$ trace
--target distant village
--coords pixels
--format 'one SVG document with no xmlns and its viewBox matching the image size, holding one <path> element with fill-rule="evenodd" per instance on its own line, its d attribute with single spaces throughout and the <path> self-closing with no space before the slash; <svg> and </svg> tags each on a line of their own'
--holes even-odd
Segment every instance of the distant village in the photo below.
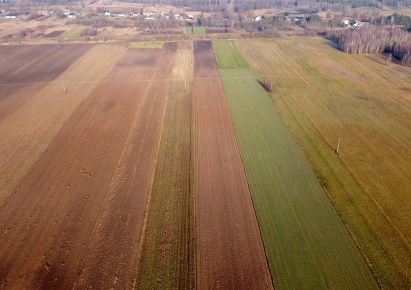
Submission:
<svg viewBox="0 0 411 290">
<path fill-rule="evenodd" d="M 9 30 L 3 30 L 0 34 L 0 41 L 18 41 L 30 39 L 53 39 L 65 41 L 84 39 L 84 40 L 103 41 L 114 39 L 141 39 L 156 35 L 157 39 L 181 39 L 189 35 L 203 37 L 208 34 L 218 34 L 222 38 L 246 38 L 255 37 L 268 38 L 283 35 L 317 35 L 324 36 L 329 35 L 329 31 L 346 32 L 356 31 L 373 26 L 385 23 L 411 30 L 411 25 L 407 24 L 409 19 L 396 14 L 389 16 L 363 12 L 341 13 L 325 12 L 315 8 L 266 9 L 235 12 L 231 10 L 206 11 L 193 9 L 189 7 L 157 6 L 151 6 L 143 4 L 118 2 L 113 5 L 111 1 L 98 2 L 91 0 L 87 4 L 79 3 L 67 5 L 42 5 L 38 4 L 30 7 L 24 5 L 16 7 L 8 4 L 0 5 L 0 22 L 9 22 Z M 32 20 L 36 20 L 29 25 L 24 22 Z"/>
<path fill-rule="evenodd" d="M 103 16 L 109 18 L 136 18 L 143 19 L 146 21 L 155 21 L 159 19 L 174 20 L 183 23 L 190 24 L 196 22 L 200 16 L 187 13 L 172 13 L 172 11 L 164 12 L 157 12 L 150 10 L 144 11 L 142 8 L 137 11 L 123 11 L 117 8 L 112 10 L 101 8 L 97 8 L 97 16 Z M 58 14 L 58 18 L 63 18 L 74 19 L 78 17 L 84 17 L 85 13 L 74 9 L 72 10 L 68 8 L 58 10 L 54 8 L 49 9 L 40 9 L 36 11 L 17 11 L 13 10 L 9 11 L 5 9 L 0 10 L 0 19 L 36 18 L 47 17 Z M 275 16 L 266 16 L 262 15 L 248 16 L 243 17 L 245 21 L 257 23 L 266 21 L 273 17 L 282 17 L 282 20 L 297 25 L 305 25 L 309 20 L 306 15 L 290 15 L 286 14 Z M 341 19 L 343 20 L 339 24 L 340 27 L 345 27 L 349 28 L 368 25 L 367 20 L 360 20 L 351 18 Z M 9 0 L 0 0 L 0 2 L 6 2 Z"/>
<path fill-rule="evenodd" d="M 172 19 L 179 21 L 188 23 L 192 23 L 195 19 L 194 15 L 188 14 L 184 14 L 165 12 L 160 12 L 160 13 L 148 10 L 150 11 L 144 12 L 141 8 L 141 11 L 137 12 L 126 12 L 117 10 L 115 11 L 105 10 L 101 12 L 98 12 L 97 16 L 102 16 L 116 18 L 128 18 L 143 17 L 147 21 L 152 21 L 161 18 L 169 20 Z M 26 12 L 8 11 L 3 8 L 0 12 L 0 18 L 5 19 L 16 19 L 22 17 L 27 17 L 30 15 L 36 14 L 38 16 L 50 16 L 57 13 L 55 9 L 42 9 L 35 11 Z M 77 13 L 67 8 L 61 11 L 62 15 L 67 18 L 72 19 L 78 16 L 83 16 L 82 13 Z M 1 1 L 7 1 L 5 0 L 0 0 Z"/>
</svg>

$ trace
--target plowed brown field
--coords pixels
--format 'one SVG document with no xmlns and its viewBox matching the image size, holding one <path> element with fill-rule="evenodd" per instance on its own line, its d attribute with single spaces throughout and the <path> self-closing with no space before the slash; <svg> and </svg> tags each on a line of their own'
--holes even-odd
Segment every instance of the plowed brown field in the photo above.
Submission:
<svg viewBox="0 0 411 290">
<path fill-rule="evenodd" d="M 165 82 L 136 82 L 132 81 L 169 78 L 176 46 L 171 44 L 162 49 L 128 50 L 112 71 L 74 113 L 18 186 L 16 191 L 0 208 L 0 282 L 2 286 L 13 288 L 52 288 L 56 289 L 79 288 L 89 288 L 106 289 L 112 287 L 123 289 L 132 287 L 144 216 L 154 171 L 169 85 Z"/>
<path fill-rule="evenodd" d="M 91 47 L 90 45 L 36 45 L 28 47 L 16 46 L 9 46 L 1 47 L 0 52 L 0 56 L 4 56 L 0 61 L 0 121 L 8 116 L 23 104 L 36 92 L 48 82 L 52 80 L 67 69 L 71 64 Z"/>
<path fill-rule="evenodd" d="M 229 110 L 217 68 L 211 42 L 207 41 L 199 41 L 194 43 L 195 66 L 194 71 L 195 78 L 194 85 L 196 134 L 195 159 L 196 224 L 197 253 L 196 276 L 197 285 L 198 289 L 261 289 L 272 288 L 272 282 L 245 174 L 235 137 Z"/>
<path fill-rule="evenodd" d="M 65 123 L 82 102 L 88 97 L 98 84 L 112 69 L 114 65 L 127 49 L 123 47 L 110 45 L 99 45 L 93 47 L 71 65 L 65 72 L 36 92 L 16 111 L 0 122 L 0 206 L 12 193 L 22 179 L 45 150 Z M 62 86 L 63 81 L 67 82 L 67 89 L 64 93 Z"/>
</svg>

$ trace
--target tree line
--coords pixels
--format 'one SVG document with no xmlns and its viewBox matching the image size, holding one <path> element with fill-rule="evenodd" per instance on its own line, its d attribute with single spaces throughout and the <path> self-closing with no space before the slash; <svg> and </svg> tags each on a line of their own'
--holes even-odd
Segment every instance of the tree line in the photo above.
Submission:
<svg viewBox="0 0 411 290">
<path fill-rule="evenodd" d="M 396 58 L 404 65 L 411 66 L 411 33 L 396 25 L 386 25 L 382 26 L 376 25 L 371 25 L 368 27 L 364 27 L 359 29 L 331 30 L 326 32 L 326 37 L 336 42 L 341 50 L 347 53 L 357 54 L 370 53 L 388 53 Z"/>
</svg>

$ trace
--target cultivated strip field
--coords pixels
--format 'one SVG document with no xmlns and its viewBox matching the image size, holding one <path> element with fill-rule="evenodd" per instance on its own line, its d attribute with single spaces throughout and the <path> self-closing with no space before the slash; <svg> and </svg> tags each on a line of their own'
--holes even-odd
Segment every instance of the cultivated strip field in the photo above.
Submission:
<svg viewBox="0 0 411 290">
<path fill-rule="evenodd" d="M 195 64 L 194 69 L 195 127 L 195 181 L 196 203 L 196 284 L 198 289 L 261 289 L 272 288 L 272 283 L 252 202 L 236 141 L 230 115 L 217 69 L 211 42 L 207 41 L 196 41 L 194 45 Z"/>
<path fill-rule="evenodd" d="M 333 48 L 322 39 L 301 38 L 281 38 L 274 41 L 238 41 L 237 43 L 260 78 L 270 81 L 273 87 L 272 97 L 278 108 L 312 165 L 320 181 L 368 262 L 379 284 L 386 289 L 409 289 L 411 273 L 411 246 L 411 221 L 409 213 L 411 212 L 411 118 L 411 69 L 393 64 L 388 65 L 376 56 L 369 57 L 345 54 Z M 339 156 L 334 152 L 340 137 L 341 141 Z"/>
<path fill-rule="evenodd" d="M 214 50 L 216 51 L 216 60 L 218 64 L 218 68 L 221 69 L 249 68 L 249 66 L 245 58 L 237 48 L 236 44 L 232 41 L 222 40 L 214 40 L 213 43 Z"/>
<path fill-rule="evenodd" d="M 154 49 L 139 50 L 129 49 L 117 63 L 113 70 L 98 86 L 70 117 L 41 156 L 21 182 L 9 200 L 0 207 L 0 275 L 2 285 L 11 288 L 86 288 L 93 287 L 101 289 L 113 287 L 124 289 L 132 287 L 147 198 L 149 194 L 155 166 L 169 84 L 165 82 L 150 82 L 149 79 L 169 79 L 176 45 L 170 44 L 162 50 Z"/>
<path fill-rule="evenodd" d="M 220 42 L 216 49 L 217 56 L 224 53 L 226 58 L 224 64 L 225 69 L 221 69 L 220 73 L 230 107 L 236 134 L 250 187 L 275 287 L 279 289 L 374 289 L 378 288 L 369 268 L 330 201 L 278 113 L 269 96 L 257 82 L 252 71 L 248 69 L 230 69 L 227 53 L 228 49 L 221 49 L 225 46 Z M 232 54 L 233 66 L 237 67 L 234 54 Z"/>
<path fill-rule="evenodd" d="M 409 289 L 411 272 L 410 227 L 411 193 L 411 69 L 387 63 L 378 56 L 356 56 L 340 53 L 322 39 L 289 37 L 272 40 L 214 41 L 214 48 L 210 41 L 165 42 L 75 45 L 0 46 L 0 288 L 14 289 L 273 289 L 376 289 L 379 285 L 385 289 Z M 256 80 L 273 87 L 268 94 Z M 340 138 L 339 153 L 335 150 Z"/>
<path fill-rule="evenodd" d="M 118 67 L 124 67 L 118 77 L 112 79 L 120 82 L 130 76 L 137 81 L 146 80 L 143 94 L 137 94 L 134 85 L 130 85 L 130 95 L 141 102 L 134 114 L 134 119 L 126 140 L 111 181 L 103 204 L 101 214 L 93 231 L 90 248 L 94 254 L 83 260 L 84 268 L 78 287 L 85 288 L 92 285 L 98 289 L 114 287 L 121 289 L 130 289 L 134 283 L 133 275 L 136 269 L 136 263 L 140 250 L 140 246 L 147 209 L 147 205 L 150 195 L 158 152 L 167 98 L 170 85 L 166 80 L 170 78 L 177 43 L 168 43 L 162 50 L 156 49 L 128 50 L 139 58 L 134 61 L 130 61 L 130 57 L 125 57 L 118 63 Z M 123 83 L 122 88 L 128 88 Z"/>
<path fill-rule="evenodd" d="M 4 55 L 0 60 L 0 121 L 7 117 L 24 103 L 47 82 L 52 80 L 68 68 L 74 61 L 88 50 L 92 46 L 86 45 L 75 45 L 71 46 L 55 45 L 36 45 L 27 47 L 17 46 L 0 46 L 0 55 Z"/>
<path fill-rule="evenodd" d="M 31 85 L 29 99 L 18 110 L 0 122 L 0 206 L 10 196 L 17 185 L 48 146 L 63 125 L 80 104 L 86 99 L 101 80 L 106 76 L 120 56 L 124 53 L 125 49 L 119 46 L 110 46 L 103 45 L 93 47 L 71 65 L 65 72 L 61 74 L 50 83 L 44 83 L 43 88 L 33 92 Z M 0 103 L 0 108 L 8 109 L 5 103 Z M 66 82 L 66 92 L 63 91 L 62 82 Z"/>
<path fill-rule="evenodd" d="M 194 289 L 195 269 L 195 253 L 194 236 L 195 230 L 194 209 L 193 172 L 193 162 L 192 155 L 193 145 L 192 92 L 193 58 L 191 43 L 180 43 L 175 57 L 173 69 L 171 75 L 171 81 L 158 158 L 150 201 L 147 211 L 147 220 L 144 235 L 144 240 L 140 260 L 137 266 L 135 289 Z"/>
</svg>

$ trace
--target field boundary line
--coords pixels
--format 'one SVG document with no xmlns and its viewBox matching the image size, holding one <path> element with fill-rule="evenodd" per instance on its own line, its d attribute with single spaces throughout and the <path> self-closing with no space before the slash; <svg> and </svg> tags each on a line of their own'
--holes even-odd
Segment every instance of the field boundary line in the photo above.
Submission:
<svg viewBox="0 0 411 290">
<path fill-rule="evenodd" d="M 190 279 L 188 285 L 195 289 L 196 285 L 196 277 L 197 279 L 196 270 L 197 267 L 196 260 L 197 255 L 196 250 L 196 211 L 195 172 L 195 146 L 196 130 L 195 132 L 196 124 L 195 106 L 194 89 L 194 83 L 192 77 L 187 78 L 187 74 L 185 80 L 185 81 L 189 80 L 191 82 L 189 87 L 190 89 L 188 93 L 190 98 L 190 148 L 189 152 L 190 156 L 189 170 L 190 174 L 189 181 L 190 195 L 186 197 L 191 200 L 192 206 L 191 212 L 189 209 L 189 230 L 188 249 L 192 251 L 192 253 L 188 252 L 188 263 L 187 267 L 189 272 L 191 271 L 191 277 L 189 276 L 192 280 L 193 285 L 190 285 Z M 195 64 L 193 48 L 193 44 L 191 42 L 190 53 L 190 72 L 192 76 L 194 75 L 194 66 Z M 190 220 L 190 213 L 193 216 Z"/>
<path fill-rule="evenodd" d="M 374 118 L 369 115 L 370 114 L 364 113 L 364 115 L 371 119 L 376 125 L 380 127 L 388 133 L 395 139 L 402 144 L 408 149 L 411 149 L 407 144 L 394 135 L 386 128 L 382 125 Z M 360 104 L 359 103 L 354 97 L 350 97 L 345 94 L 341 89 L 337 88 L 335 89 L 346 98 L 348 99 L 351 98 L 356 104 Z M 391 98 L 391 100 L 401 106 L 402 108 L 407 109 L 409 108 L 406 108 L 399 102 L 398 101 Z"/>
<path fill-rule="evenodd" d="M 345 165 L 346 167 L 361 186 L 367 194 L 375 204 L 392 227 L 399 235 L 402 241 L 406 246 L 408 250 L 410 250 L 410 246 L 401 231 L 398 230 L 398 229 L 391 219 L 386 213 L 381 205 L 376 199 L 369 191 L 368 189 L 364 187 L 362 183 L 357 176 L 352 170 L 349 166 L 347 162 L 341 157 L 341 159 Z M 338 89 L 337 89 L 344 97 L 348 98 L 348 97 L 342 90 Z"/>
<path fill-rule="evenodd" d="M 294 71 L 296 75 L 300 77 L 308 86 L 312 86 L 311 85 L 310 83 L 306 81 L 305 77 L 296 70 L 293 65 L 292 65 L 284 58 L 281 53 L 276 50 L 278 49 L 273 49 L 273 50 L 287 65 Z"/>
<path fill-rule="evenodd" d="M 369 118 L 377 125 L 382 129 L 396 140 L 403 145 L 409 150 L 411 149 L 408 145 L 392 133 L 385 127 L 379 122 L 374 118 L 369 115 L 370 114 L 364 113 L 366 117 L 367 116 Z"/>
<path fill-rule="evenodd" d="M 322 138 L 328 146 L 332 149 L 334 149 L 334 147 L 330 144 L 329 143 L 323 134 L 318 127 L 318 126 L 316 123 L 303 107 L 300 104 L 294 94 L 295 93 L 291 93 L 292 96 L 294 100 L 298 107 L 302 110 L 312 123 L 317 132 L 321 135 Z M 282 114 L 280 114 L 279 110 L 277 110 L 279 113 L 285 124 L 287 124 L 282 116 Z M 287 127 L 289 127 L 288 125 Z"/>
<path fill-rule="evenodd" d="M 86 81 L 80 80 L 65 80 L 64 83 L 92 83 L 96 82 L 101 83 L 133 83 L 156 82 L 172 81 L 185 80 L 215 80 L 222 79 L 220 80 L 227 79 L 251 79 L 260 78 L 279 79 L 283 79 L 283 77 L 279 77 L 276 75 L 255 75 L 255 77 L 245 77 L 227 78 L 216 78 L 212 77 L 204 78 L 206 77 L 196 78 L 174 78 L 154 79 L 126 81 L 127 80 L 109 81 L 96 81 L 90 80 Z M 286 78 L 293 79 L 300 79 L 304 80 L 311 79 L 353 79 L 358 77 L 358 75 L 352 75 L 350 76 L 334 76 L 326 77 L 304 76 L 289 76 Z M 61 81 L 41 81 L 37 82 L 18 82 L 0 83 L 0 86 L 10 86 L 14 85 L 16 86 L 21 85 L 44 84 L 57 83 L 61 83 Z M 364 77 L 371 77 L 374 75 L 367 75 Z M 231 70 L 229 69 L 223 69 L 226 70 Z"/>
<path fill-rule="evenodd" d="M 255 205 L 253 198 L 249 180 L 247 173 L 245 169 L 245 164 L 243 160 L 243 156 L 242 156 L 238 140 L 238 137 L 235 128 L 232 113 L 232 111 L 227 99 L 227 94 L 226 89 L 222 81 L 221 75 L 220 71 L 224 69 L 218 69 L 218 73 L 220 76 L 220 81 L 223 88 L 224 94 L 224 101 L 229 109 L 231 124 L 232 122 L 232 127 L 235 138 L 236 147 L 238 154 L 239 154 L 243 172 L 246 179 L 247 186 L 249 195 L 251 201 L 254 214 L 257 224 L 259 234 L 264 253 L 265 258 L 267 265 L 271 278 L 271 283 L 274 290 L 275 288 L 274 274 L 272 271 L 268 258 L 267 252 L 262 233 L 256 210 Z M 250 71 L 253 75 L 251 68 L 236 69 L 239 70 Z"/>
<path fill-rule="evenodd" d="M 411 251 L 409 243 L 407 241 L 402 233 L 398 230 L 397 226 L 393 223 L 391 219 L 385 212 L 381 205 L 376 199 L 362 183 L 357 176 L 353 171 L 345 160 L 341 156 L 340 158 L 345 166 L 363 189 L 364 191 L 371 199 L 380 211 L 384 217 L 392 227 L 398 234 L 404 244 L 409 251 Z"/>
</svg>

